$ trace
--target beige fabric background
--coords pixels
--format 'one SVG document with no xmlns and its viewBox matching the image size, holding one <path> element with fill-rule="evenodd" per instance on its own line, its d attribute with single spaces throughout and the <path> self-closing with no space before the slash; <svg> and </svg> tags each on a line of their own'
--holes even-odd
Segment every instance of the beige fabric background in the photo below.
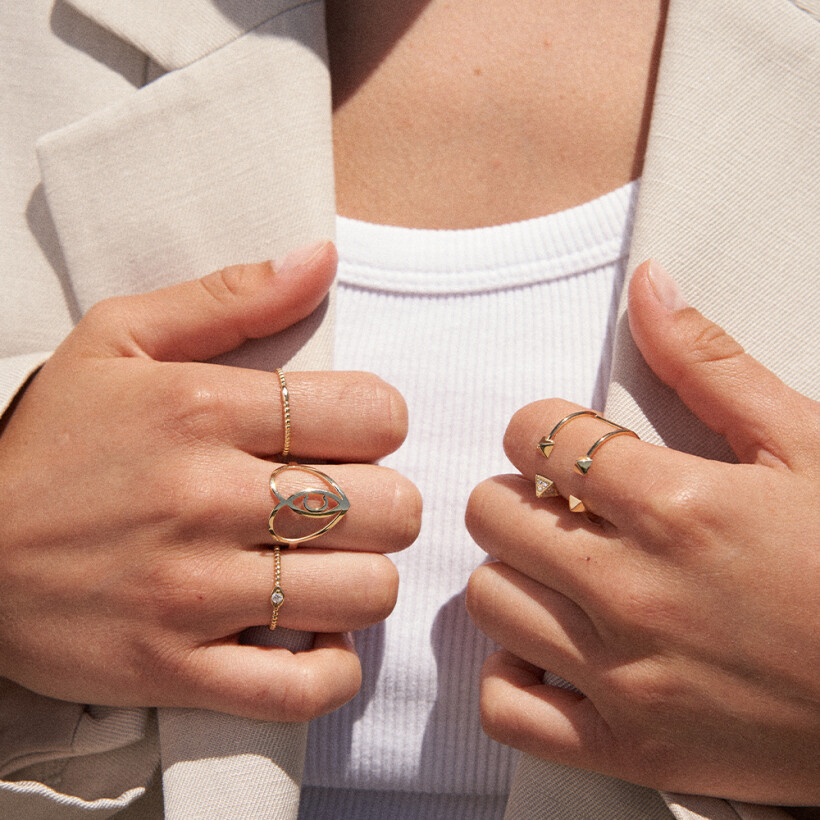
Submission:
<svg viewBox="0 0 820 820">
<path fill-rule="evenodd" d="M 183 4 L 144 0 L 33 0 L 0 8 L 4 109 L 14 113 L 1 132 L 11 165 L 2 210 L 0 297 L 4 306 L 0 395 L 3 406 L 88 306 L 107 295 L 159 287 L 240 260 L 270 258 L 333 231 L 334 213 L 329 89 L 321 2 L 288 0 L 187 0 Z M 816 333 L 818 234 L 818 22 L 791 0 L 672 0 L 633 249 L 633 262 L 654 254 L 676 275 L 690 301 L 730 328 L 756 354 L 803 391 L 820 396 Z M 107 817 L 130 805 L 120 817 L 158 817 L 161 811 L 160 779 L 151 777 L 160 759 L 167 817 L 293 818 L 297 804 L 306 729 L 195 711 L 89 708 L 48 700 L 3 681 L 0 691 L 0 816 L 26 818 Z M 710 455 L 727 455 L 642 368 L 621 319 L 609 412 L 648 438 Z M 332 312 L 328 304 L 288 335 L 249 346 L 230 360 L 256 367 L 326 368 L 331 364 Z M 553 817 L 539 761 L 523 757 L 508 811 L 510 818 Z M 680 818 L 774 818 L 779 813 L 711 800 L 669 797 L 672 810 Z M 630 808 L 593 816 L 636 817 L 637 802 Z M 31 146 L 39 135 L 39 168 Z"/>
</svg>

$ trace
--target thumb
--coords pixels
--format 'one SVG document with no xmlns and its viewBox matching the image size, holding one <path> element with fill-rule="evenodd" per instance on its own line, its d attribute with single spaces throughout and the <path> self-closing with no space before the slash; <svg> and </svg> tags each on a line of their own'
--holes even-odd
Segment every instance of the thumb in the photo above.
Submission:
<svg viewBox="0 0 820 820">
<path fill-rule="evenodd" d="M 319 304 L 327 292 L 335 274 L 337 256 L 333 244 L 326 240 L 293 252 L 281 261 L 232 266 L 200 278 L 140 295 L 107 299 L 91 308 L 77 328 L 83 354 L 100 356 L 144 356 L 163 361 L 203 361 L 235 348 L 247 340 L 275 334 L 309 315 Z"/>
<path fill-rule="evenodd" d="M 649 366 L 661 380 L 675 390 L 683 402 L 709 427 L 725 437 L 741 462 L 795 465 L 800 460 L 801 442 L 805 437 L 808 400 L 788 387 L 770 371 L 743 350 L 740 344 L 721 328 L 687 305 L 677 285 L 656 261 L 650 260 L 637 267 L 629 287 L 629 325 L 638 348 Z"/>
</svg>

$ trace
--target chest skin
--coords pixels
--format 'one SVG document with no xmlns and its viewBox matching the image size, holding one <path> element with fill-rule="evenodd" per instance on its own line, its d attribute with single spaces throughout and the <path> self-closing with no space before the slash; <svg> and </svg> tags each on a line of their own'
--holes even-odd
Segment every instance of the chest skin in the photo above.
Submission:
<svg viewBox="0 0 820 820">
<path fill-rule="evenodd" d="M 424 228 L 471 228 L 521 220 L 566 209 L 596 197 L 640 176 L 667 0 L 486 0 L 409 0 L 400 4 L 377 0 L 327 0 L 327 17 L 334 96 L 333 119 L 338 208 L 341 215 L 373 222 Z"/>
</svg>

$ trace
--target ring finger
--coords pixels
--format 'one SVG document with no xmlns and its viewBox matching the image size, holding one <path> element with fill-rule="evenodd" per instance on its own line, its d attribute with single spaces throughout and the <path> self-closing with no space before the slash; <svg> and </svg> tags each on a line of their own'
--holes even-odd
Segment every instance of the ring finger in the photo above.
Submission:
<svg viewBox="0 0 820 820">
<path fill-rule="evenodd" d="M 311 549 L 282 552 L 280 585 L 285 599 L 279 609 L 278 626 L 314 632 L 343 632 L 361 629 L 385 619 L 394 608 L 398 587 L 398 573 L 390 559 L 380 554 L 340 552 Z M 274 586 L 274 559 L 272 551 L 232 552 L 195 576 L 199 583 L 179 592 L 188 602 L 182 602 L 180 623 L 207 641 L 232 635 L 252 626 L 270 624 L 272 609 L 270 596 Z"/>
</svg>

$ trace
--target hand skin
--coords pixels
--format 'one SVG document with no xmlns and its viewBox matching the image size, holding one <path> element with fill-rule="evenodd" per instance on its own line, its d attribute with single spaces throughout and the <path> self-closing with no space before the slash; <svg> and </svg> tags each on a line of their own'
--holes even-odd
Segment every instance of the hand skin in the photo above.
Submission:
<svg viewBox="0 0 820 820">
<path fill-rule="evenodd" d="M 588 417 L 575 420 L 559 432 L 549 461 L 535 447 L 557 421 L 579 407 L 560 400 L 539 401 L 517 412 L 507 430 L 504 448 L 521 475 L 495 477 L 476 487 L 468 505 L 467 525 L 476 542 L 496 560 L 475 570 L 468 585 L 467 607 L 479 628 L 505 648 L 487 660 L 482 676 L 481 710 L 484 727 L 492 737 L 537 756 L 660 789 L 781 805 L 820 805 L 820 405 L 789 389 L 719 328 L 684 303 L 675 285 L 654 262 L 638 268 L 628 291 L 631 332 L 648 364 L 706 424 L 727 438 L 741 463 L 729 464 L 705 460 L 620 435 L 601 447 L 587 476 L 580 476 L 571 465 L 609 427 Z M 536 499 L 532 485 L 536 471 L 555 481 L 563 497 Z M 574 684 L 582 694 L 541 684 L 541 670 L 549 670 Z M 599 522 L 568 511 L 567 495 L 581 497 Z"/>
<path fill-rule="evenodd" d="M 249 339 L 274 334 L 309 314 L 323 298 L 335 274 L 336 250 L 328 243 L 292 254 L 276 269 L 269 263 L 238 266 L 162 291 L 108 300 L 92 308 L 28 386 L 0 435 L 0 468 L 4 499 L 0 530 L 0 674 L 39 693 L 67 700 L 102 704 L 200 707 L 266 720 L 308 720 L 340 706 L 357 692 L 362 672 L 347 631 L 379 622 L 394 608 L 398 573 L 384 553 L 408 547 L 418 533 L 421 503 L 416 487 L 393 471 L 367 463 L 396 449 L 406 436 L 406 407 L 399 393 L 376 377 L 361 373 L 288 373 L 294 459 L 351 462 L 322 467 L 347 492 L 352 509 L 336 527 L 311 545 L 282 553 L 282 583 L 287 597 L 278 621 L 282 627 L 320 632 L 311 651 L 294 654 L 282 648 L 239 645 L 238 636 L 245 628 L 270 621 L 273 574 L 272 542 L 266 523 L 274 503 L 267 483 L 284 438 L 280 386 L 276 374 L 200 363 Z"/>
</svg>

